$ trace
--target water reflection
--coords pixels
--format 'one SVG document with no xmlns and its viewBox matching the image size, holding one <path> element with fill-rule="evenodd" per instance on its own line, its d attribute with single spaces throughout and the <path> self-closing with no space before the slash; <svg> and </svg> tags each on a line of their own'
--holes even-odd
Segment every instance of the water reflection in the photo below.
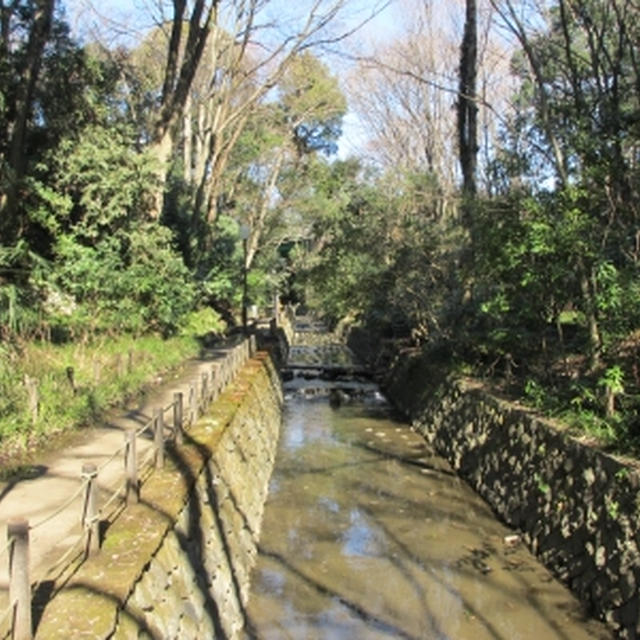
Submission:
<svg viewBox="0 0 640 640">
<path fill-rule="evenodd" d="M 281 441 L 265 515 L 258 563 L 253 573 L 252 592 L 247 611 L 247 637 L 266 639 L 389 638 L 472 640 L 560 639 L 571 640 L 607 638 L 611 637 L 599 624 L 585 619 L 577 602 L 521 545 L 505 544 L 505 537 L 512 533 L 495 520 L 490 510 L 408 426 L 396 421 L 379 397 L 350 399 L 336 408 L 329 405 L 329 393 L 303 394 L 301 380 L 290 380 Z"/>
</svg>

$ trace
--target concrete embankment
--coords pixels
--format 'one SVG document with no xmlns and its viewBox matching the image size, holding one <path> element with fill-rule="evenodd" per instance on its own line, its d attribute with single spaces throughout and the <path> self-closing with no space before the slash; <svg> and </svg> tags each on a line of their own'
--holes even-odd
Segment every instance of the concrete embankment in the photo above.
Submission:
<svg viewBox="0 0 640 640">
<path fill-rule="evenodd" d="M 576 593 L 594 615 L 606 621 L 620 639 L 633 640 L 640 637 L 640 532 L 640 476 L 636 465 L 624 462 L 591 447 L 563 432 L 562 427 L 544 420 L 523 408 L 493 396 L 476 383 L 466 380 L 434 380 L 433 369 L 419 359 L 408 357 L 399 359 L 388 379 L 386 391 L 399 408 L 412 417 L 414 425 L 509 525 L 520 531 L 528 545 L 549 568 Z"/>
<path fill-rule="evenodd" d="M 185 443 L 168 450 L 165 468 L 156 471 L 143 483 L 140 502 L 126 508 L 106 532 L 100 552 L 85 562 L 47 606 L 37 627 L 36 639 L 71 638 L 194 638 L 235 637 L 243 625 L 250 570 L 254 563 L 261 521 L 280 428 L 282 397 L 279 377 L 267 353 L 259 352 L 239 373 L 235 380 L 185 435 Z"/>
</svg>

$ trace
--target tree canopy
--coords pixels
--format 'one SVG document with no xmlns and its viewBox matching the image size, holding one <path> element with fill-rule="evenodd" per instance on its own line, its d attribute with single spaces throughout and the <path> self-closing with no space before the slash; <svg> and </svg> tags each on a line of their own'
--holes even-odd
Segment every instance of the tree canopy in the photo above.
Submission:
<svg viewBox="0 0 640 640">
<path fill-rule="evenodd" d="M 348 37 L 377 7 L 353 17 L 361 3 L 345 0 L 313 0 L 282 13 L 273 2 L 159 2 L 152 27 L 127 40 L 74 39 L 61 4 L 50 0 L 21 0 L 0 5 L 0 337 L 7 342 L 30 338 L 89 339 L 108 333 L 177 332 L 190 313 L 212 306 L 232 321 L 240 317 L 242 274 L 248 270 L 250 302 L 260 304 L 279 292 L 283 300 L 302 302 L 335 322 L 347 316 L 379 335 L 446 358 L 451 366 L 501 380 L 504 385 L 560 412 L 570 407 L 602 434 L 629 441 L 640 438 L 640 284 L 640 154 L 640 9 L 634 0 L 480 0 L 450 3 L 398 0 L 399 32 L 372 47 Z M 363 131 L 353 157 L 336 156 L 346 118 L 357 119 Z M 249 228 L 245 251 L 239 233 L 242 226 Z"/>
</svg>

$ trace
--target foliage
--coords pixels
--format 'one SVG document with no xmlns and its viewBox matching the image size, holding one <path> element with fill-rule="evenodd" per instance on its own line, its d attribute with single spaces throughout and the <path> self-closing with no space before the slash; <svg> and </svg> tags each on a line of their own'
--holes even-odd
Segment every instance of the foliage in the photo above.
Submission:
<svg viewBox="0 0 640 640">
<path fill-rule="evenodd" d="M 499 137 L 483 130 L 489 185 L 462 206 L 453 166 L 451 97 L 452 56 L 442 56 L 420 33 L 430 15 L 427 10 L 408 35 L 391 46 L 374 72 L 363 58 L 357 103 L 379 143 L 374 168 L 359 160 L 328 160 L 335 151 L 347 105 L 338 80 L 307 44 L 323 20 L 313 12 L 308 29 L 263 64 L 253 11 L 237 16 L 242 36 L 217 29 L 200 49 L 186 47 L 198 34 L 178 22 L 165 24 L 176 57 L 168 56 L 165 29 L 156 28 L 130 49 L 75 44 L 61 12 L 54 12 L 40 49 L 28 45 L 38 28 L 34 1 L 22 0 L 4 8 L 11 46 L 0 43 L 0 345 L 5 363 L 1 376 L 3 416 L 16 411 L 18 431 L 27 431 L 21 375 L 37 375 L 16 365 L 29 352 L 23 341 L 38 338 L 84 345 L 107 336 L 219 332 L 239 318 L 246 274 L 249 304 L 268 305 L 275 290 L 291 301 L 303 302 L 334 321 L 356 316 L 380 337 L 400 339 L 429 353 L 447 354 L 461 369 L 494 378 L 541 410 L 563 417 L 613 441 L 629 443 L 640 437 L 640 392 L 638 332 L 640 324 L 639 164 L 638 6 L 628 1 L 623 12 L 613 0 L 555 0 L 525 22 L 510 1 L 492 2 L 495 14 L 513 35 L 512 82 L 498 88 L 495 105 L 505 105 Z M 94 392 L 79 395 L 78 419 L 103 402 Z M 43 397 L 61 395 L 65 382 L 41 379 Z M 488 105 L 477 104 L 482 127 L 492 125 Z M 214 66 L 192 67 L 199 52 Z M 246 242 L 238 237 L 241 224 L 250 228 Z M 172 167 L 163 195 L 165 165 Z M 457 50 L 445 37 L 443 51 Z"/>
<path fill-rule="evenodd" d="M 50 210 L 48 219 L 43 212 L 38 216 L 52 233 L 73 231 L 75 235 L 86 241 L 96 241 L 130 225 L 141 213 L 148 209 L 155 178 L 154 159 L 150 154 L 137 152 L 130 132 L 118 127 L 89 126 L 83 130 L 80 137 L 70 137 L 62 140 L 51 157 L 46 159 L 50 173 L 49 184 L 56 192 L 47 191 L 40 199 L 40 212 L 46 207 Z"/>
<path fill-rule="evenodd" d="M 192 308 L 195 292 L 194 286 L 180 257 L 171 247 L 171 235 L 168 230 L 151 223 L 146 223 L 131 231 L 119 231 L 98 241 L 92 246 L 87 246 L 74 234 L 60 235 L 55 248 L 55 273 L 52 283 L 60 293 L 71 295 L 72 304 L 57 308 L 52 315 L 52 322 L 78 336 L 104 331 L 132 332 L 138 335 L 147 331 L 159 331 L 166 335 L 176 328 L 181 317 Z"/>
<path fill-rule="evenodd" d="M 210 308 L 204 308 L 191 312 L 182 317 L 180 324 L 180 335 L 185 336 L 192 336 L 199 337 L 206 336 L 210 334 L 220 334 L 224 332 L 226 324 L 219 314 L 214 310 Z"/>
<path fill-rule="evenodd" d="M 322 252 L 311 253 L 303 261 L 306 277 L 318 297 L 315 302 L 331 317 L 337 319 L 349 313 L 361 314 L 381 329 L 406 335 L 412 330 L 418 335 L 440 335 L 443 329 L 437 317 L 445 311 L 447 283 L 443 281 L 444 266 L 451 257 L 450 235 L 447 221 L 442 219 L 438 207 L 437 184 L 431 177 L 407 174 L 385 176 L 374 186 L 358 184 L 353 166 L 334 163 L 331 170 L 335 178 L 342 181 L 351 177 L 351 187 L 341 184 L 337 193 L 333 194 L 334 183 L 327 181 L 324 188 L 332 192 L 333 207 L 340 206 L 316 221 L 314 231 L 323 241 Z"/>
<path fill-rule="evenodd" d="M 281 102 L 285 120 L 293 129 L 294 141 L 299 154 L 321 151 L 329 155 L 337 151 L 336 140 L 340 137 L 342 118 L 346 110 L 346 100 L 339 87 L 338 80 L 319 59 L 308 51 L 304 51 L 293 59 L 279 84 L 282 95 Z"/>
</svg>

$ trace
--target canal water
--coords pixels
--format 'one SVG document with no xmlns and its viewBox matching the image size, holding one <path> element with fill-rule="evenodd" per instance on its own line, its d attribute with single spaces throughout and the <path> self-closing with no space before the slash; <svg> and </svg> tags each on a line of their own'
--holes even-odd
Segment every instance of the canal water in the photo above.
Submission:
<svg viewBox="0 0 640 640">
<path fill-rule="evenodd" d="M 372 382 L 353 379 L 350 354 L 344 346 L 325 344 L 316 335 L 315 346 L 296 346 L 289 357 L 295 368 L 285 377 L 285 409 L 282 435 L 265 512 L 257 565 L 253 571 L 251 592 L 246 613 L 246 637 L 262 639 L 363 639 L 395 638 L 441 640 L 594 640 L 612 638 L 602 625 L 586 618 L 577 600 L 536 561 L 513 532 L 497 521 L 489 508 L 409 426 L 398 419 Z M 322 371 L 319 364 L 333 365 Z"/>
</svg>

